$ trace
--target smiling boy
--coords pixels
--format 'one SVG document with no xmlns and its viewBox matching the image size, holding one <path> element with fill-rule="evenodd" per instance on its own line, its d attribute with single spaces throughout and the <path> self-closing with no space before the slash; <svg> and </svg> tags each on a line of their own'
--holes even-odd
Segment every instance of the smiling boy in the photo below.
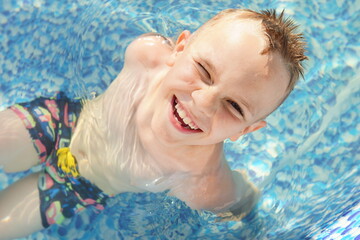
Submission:
<svg viewBox="0 0 360 240">
<path fill-rule="evenodd" d="M 265 118 L 281 104 L 291 91 L 303 70 L 301 63 L 304 59 L 304 43 L 301 35 L 295 33 L 293 23 L 271 10 L 258 13 L 248 10 L 225 10 L 213 18 L 193 34 L 187 31 L 181 32 L 175 44 L 158 34 L 147 34 L 139 37 L 130 44 L 126 51 L 124 67 L 118 76 L 102 95 L 85 103 L 75 128 L 70 126 L 71 138 L 70 145 L 65 141 L 54 142 L 54 150 L 47 158 L 47 169 L 40 179 L 49 179 L 54 171 L 72 183 L 72 189 L 66 189 L 65 196 L 92 195 L 88 200 L 80 199 L 85 208 L 92 204 L 100 210 L 111 195 L 129 191 L 136 192 L 150 191 L 155 192 L 169 190 L 169 194 L 177 197 L 194 209 L 204 209 L 219 213 L 229 211 L 240 218 L 249 213 L 257 200 L 259 193 L 243 172 L 230 170 L 223 153 L 223 141 L 228 138 L 235 140 L 241 136 L 266 126 Z M 4 190 L 0 195 L 0 230 L 13 237 L 21 225 L 24 235 L 53 223 L 60 223 L 64 218 L 60 209 L 56 209 L 44 190 L 47 186 L 39 184 L 37 173 Z M 1 150 L 1 162 L 7 170 L 17 171 L 40 162 L 35 149 L 30 150 L 31 139 L 20 128 L 17 133 L 23 139 L 24 152 L 19 154 L 29 158 L 8 160 L 12 156 L 5 149 Z M 77 171 L 66 171 L 66 167 L 55 170 L 54 164 L 59 162 L 56 151 L 68 145 L 71 152 L 66 152 L 66 156 L 74 157 Z M 10 109 L 0 114 L 0 130 L 11 123 L 17 130 L 22 123 L 18 117 L 26 118 L 18 111 L 16 116 Z M 17 217 L 15 199 L 27 199 L 28 204 L 23 208 L 34 211 L 26 219 Z M 74 189 L 79 186 L 78 179 L 86 181 L 95 191 L 80 189 L 78 193 Z M 8 149 L 13 145 L 18 146 L 18 141 L 3 137 L 0 141 Z M 75 207 L 69 211 L 76 212 Z"/>
<path fill-rule="evenodd" d="M 284 23 L 282 17 L 275 21 L 275 14 L 268 12 L 265 22 L 269 21 L 276 28 L 268 31 L 282 31 L 279 36 L 269 35 L 260 19 L 265 17 L 250 11 L 229 10 L 220 14 L 201 28 L 193 36 L 187 31 L 182 32 L 165 63 L 167 67 L 158 77 L 154 76 L 138 109 L 137 122 L 141 131 L 139 135 L 146 150 L 152 153 L 170 171 L 180 170 L 192 173 L 192 177 L 183 181 L 182 188 L 177 187 L 174 194 L 192 207 L 211 210 L 221 210 L 242 199 L 246 189 L 237 189 L 234 185 L 236 181 L 228 167 L 223 155 L 223 140 L 227 138 L 235 140 L 241 136 L 266 126 L 265 117 L 277 108 L 288 95 L 302 71 L 300 63 L 305 58 L 301 36 L 293 33 L 293 26 L 288 22 Z M 232 173 L 238 176 L 238 171 Z M 251 189 L 250 184 L 246 186 Z"/>
</svg>

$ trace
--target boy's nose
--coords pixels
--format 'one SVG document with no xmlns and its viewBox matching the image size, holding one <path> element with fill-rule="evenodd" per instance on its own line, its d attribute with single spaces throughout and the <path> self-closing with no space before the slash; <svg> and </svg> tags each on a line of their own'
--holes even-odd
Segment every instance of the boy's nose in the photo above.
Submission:
<svg viewBox="0 0 360 240">
<path fill-rule="evenodd" d="M 209 117 L 215 112 L 218 106 L 218 100 L 219 96 L 218 92 L 214 89 L 199 89 L 201 90 L 197 90 L 193 91 L 191 95 L 194 103 L 197 108 L 202 112 Z"/>
</svg>

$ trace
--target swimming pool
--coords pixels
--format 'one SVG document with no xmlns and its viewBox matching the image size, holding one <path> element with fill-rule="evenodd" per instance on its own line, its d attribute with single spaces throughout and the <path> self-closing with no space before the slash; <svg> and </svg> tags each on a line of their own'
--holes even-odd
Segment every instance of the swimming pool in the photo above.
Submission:
<svg viewBox="0 0 360 240">
<path fill-rule="evenodd" d="M 247 136 L 235 143 L 227 142 L 226 153 L 232 168 L 246 168 L 253 180 L 264 192 L 255 212 L 241 222 L 217 223 L 211 214 L 192 211 L 181 202 L 164 194 L 123 194 L 111 201 L 108 208 L 99 214 L 90 209 L 61 226 L 55 226 L 32 235 L 28 239 L 95 239 L 311 239 L 360 239 L 360 108 L 360 1 L 324 0 L 316 1 L 286 0 L 269 2 L 264 0 L 244 1 L 239 5 L 236 1 L 145 1 L 94 0 L 90 1 L 74 0 L 10 0 L 0 2 L 0 104 L 3 108 L 16 102 L 29 100 L 39 95 L 48 96 L 61 89 L 73 96 L 89 96 L 102 92 L 121 69 L 124 49 L 135 36 L 145 32 L 156 31 L 172 37 L 185 28 L 193 30 L 219 10 L 232 7 L 243 7 L 257 10 L 267 8 L 286 9 L 288 14 L 295 18 L 309 43 L 309 58 L 305 80 L 301 81 L 281 108 L 268 118 L 269 126 L 265 129 Z M 0 170 L 0 185 L 2 189 L 25 174 L 6 174 Z"/>
</svg>

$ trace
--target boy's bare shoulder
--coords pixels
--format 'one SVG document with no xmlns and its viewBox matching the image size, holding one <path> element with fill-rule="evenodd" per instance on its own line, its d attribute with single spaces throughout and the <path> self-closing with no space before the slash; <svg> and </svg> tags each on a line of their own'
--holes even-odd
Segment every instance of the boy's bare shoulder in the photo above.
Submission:
<svg viewBox="0 0 360 240">
<path fill-rule="evenodd" d="M 147 33 L 149 34 L 144 34 L 135 39 L 127 48 L 125 55 L 125 64 L 133 64 L 137 66 L 141 66 L 147 68 L 154 68 L 160 65 L 165 64 L 167 59 L 170 55 L 172 51 L 173 44 L 171 40 L 159 34 L 155 33 Z"/>
</svg>

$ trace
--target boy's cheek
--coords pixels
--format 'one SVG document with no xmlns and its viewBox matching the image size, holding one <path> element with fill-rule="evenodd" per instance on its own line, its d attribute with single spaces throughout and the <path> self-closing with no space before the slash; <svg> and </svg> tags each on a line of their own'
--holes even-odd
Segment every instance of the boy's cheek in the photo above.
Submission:
<svg viewBox="0 0 360 240">
<path fill-rule="evenodd" d="M 173 68 L 170 75 L 172 80 L 177 82 L 179 86 L 181 86 L 189 91 L 194 91 L 192 90 L 198 89 L 202 87 L 201 83 L 201 79 L 198 73 L 192 66 L 184 65 L 180 65 L 175 67 L 177 68 Z"/>
</svg>

